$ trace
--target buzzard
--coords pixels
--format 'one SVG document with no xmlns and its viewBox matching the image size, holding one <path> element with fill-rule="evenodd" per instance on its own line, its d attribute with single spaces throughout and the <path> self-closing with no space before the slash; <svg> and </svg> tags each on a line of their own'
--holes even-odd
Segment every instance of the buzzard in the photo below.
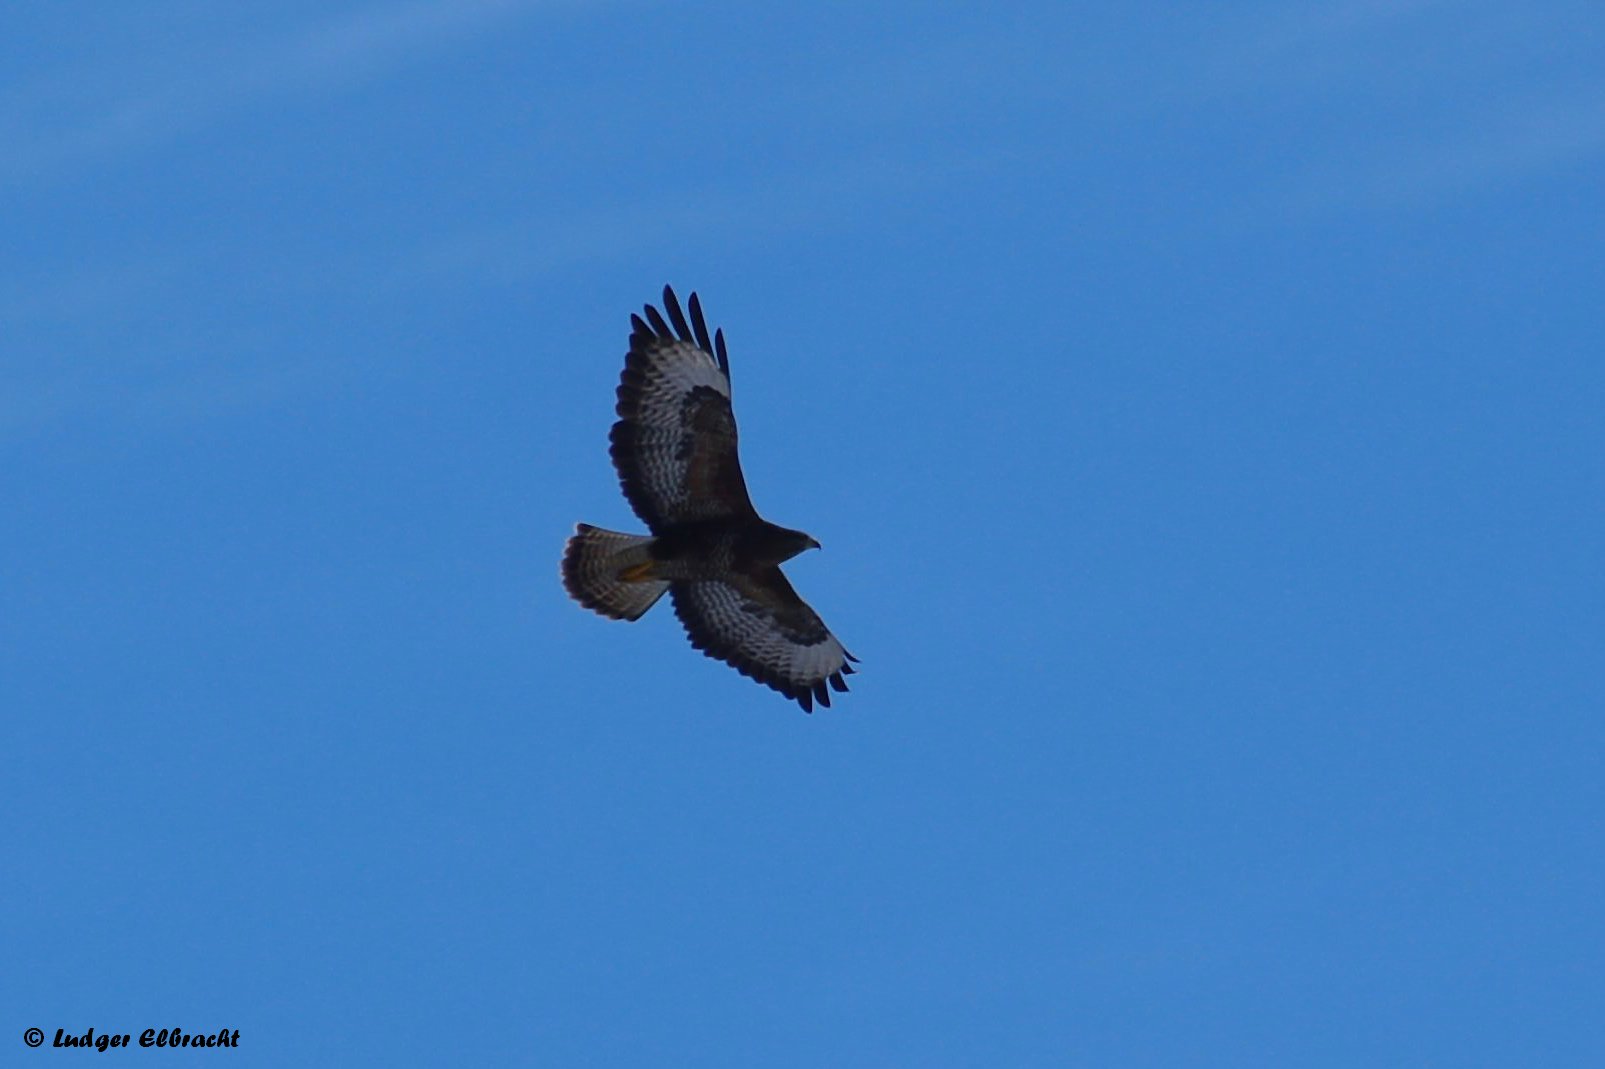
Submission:
<svg viewBox="0 0 1605 1069">
<path fill-rule="evenodd" d="M 667 592 L 693 647 L 798 702 L 805 711 L 830 704 L 830 688 L 845 692 L 855 659 L 792 588 L 778 565 L 819 543 L 807 534 L 763 521 L 751 502 L 738 459 L 736 427 L 731 404 L 728 358 L 722 329 L 710 336 L 697 294 L 689 296 L 689 321 L 670 286 L 663 290 L 664 315 L 648 304 L 643 317 L 633 314 L 629 350 L 619 387 L 610 451 L 626 500 L 652 533 L 638 536 L 580 524 L 567 543 L 561 569 L 565 589 L 580 605 L 614 619 L 637 620 Z"/>
</svg>

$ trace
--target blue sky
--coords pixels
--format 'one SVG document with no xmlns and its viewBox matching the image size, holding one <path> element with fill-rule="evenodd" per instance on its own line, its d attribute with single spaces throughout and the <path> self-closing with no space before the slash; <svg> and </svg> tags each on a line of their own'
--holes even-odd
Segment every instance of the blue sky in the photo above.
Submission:
<svg viewBox="0 0 1605 1069">
<path fill-rule="evenodd" d="M 1605 1057 L 1603 650 L 1605 23 L 1596 3 L 1361 2 L 1209 6 L 416 2 L 36 5 L 4 15 L 0 242 L 0 709 L 4 710 L 3 1061 L 45 1063 L 20 1033 L 239 1028 L 229 1065 L 584 1065 L 1597 1066 Z M 556 561 L 574 521 L 634 529 L 605 451 L 630 314 L 668 283 L 697 292 L 728 336 L 745 468 L 760 510 L 823 541 L 788 574 L 863 663 L 851 695 L 813 717 L 691 650 L 665 606 L 634 626 L 603 621 L 565 600 Z"/>
</svg>

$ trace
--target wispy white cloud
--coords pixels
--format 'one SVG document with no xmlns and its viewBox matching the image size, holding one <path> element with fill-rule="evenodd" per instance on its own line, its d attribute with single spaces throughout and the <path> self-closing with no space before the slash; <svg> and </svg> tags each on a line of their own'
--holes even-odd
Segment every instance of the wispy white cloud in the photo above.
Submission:
<svg viewBox="0 0 1605 1069">
<path fill-rule="evenodd" d="M 1206 44 L 1207 69 L 1218 77 L 1237 70 L 1251 77 L 1271 69 L 1284 74 L 1307 68 L 1312 63 L 1325 68 L 1324 58 L 1337 54 L 1352 55 L 1355 49 L 1368 50 L 1391 35 L 1411 31 L 1439 13 L 1466 6 L 1462 0 L 1350 0 L 1352 2 L 1278 5 L 1223 27 L 1219 37 Z"/>
<path fill-rule="evenodd" d="M 7 146 L 0 158 L 0 176 L 17 179 L 87 162 L 121 151 L 151 145 L 202 127 L 257 99 L 315 91 L 377 77 L 422 55 L 464 41 L 522 15 L 557 6 L 522 0 L 416 0 L 367 8 L 261 42 L 217 44 L 195 56 L 146 58 L 143 65 L 109 71 L 54 71 L 0 98 L 0 138 Z"/>
<path fill-rule="evenodd" d="M 1520 100 L 1459 117 L 1445 128 L 1391 136 L 1293 178 L 1281 205 L 1294 213 L 1338 209 L 1411 207 L 1446 196 L 1473 194 L 1546 174 L 1605 154 L 1605 84 L 1559 92 L 1548 98 Z"/>
<path fill-rule="evenodd" d="M 67 333 L 70 351 L 94 351 L 97 359 L 82 362 L 41 347 L 3 359 L 9 389 L 0 404 L 0 435 L 15 435 L 73 420 L 102 416 L 126 424 L 212 416 L 339 384 L 344 377 L 374 374 L 374 370 L 323 352 L 313 359 L 304 345 L 290 350 L 229 326 L 233 315 L 218 317 L 215 309 L 179 308 L 198 322 L 172 321 L 171 294 L 205 269 L 215 252 L 178 250 L 158 261 L 84 270 L 13 291 L 0 310 L 29 325 L 33 336 Z M 854 225 L 856 217 L 929 181 L 923 171 L 893 159 L 858 159 L 773 181 L 689 187 L 599 203 L 582 210 L 538 210 L 477 225 L 449 227 L 412 245 L 369 251 L 339 263 L 256 265 L 259 271 L 320 300 L 381 307 L 458 288 L 529 287 L 580 265 L 670 259 L 680 250 L 715 246 L 724 251 L 774 241 L 778 235 Z M 962 167 L 946 169 L 945 182 L 975 177 Z M 251 301 L 265 296 L 252 286 Z"/>
<path fill-rule="evenodd" d="M 1420 202 L 1523 180 L 1605 153 L 1605 84 L 1545 66 L 1565 44 L 1488 4 L 1435 0 L 1268 5 L 1191 38 L 1142 42 L 1147 50 L 1100 58 L 1090 45 L 1068 76 L 1042 60 L 1055 46 L 1015 27 L 978 41 L 931 37 L 869 68 L 820 67 L 768 85 L 753 114 L 717 127 L 720 139 L 773 128 L 813 130 L 829 149 L 796 170 L 797 155 L 782 155 L 741 175 L 708 174 L 707 184 L 619 193 L 474 203 L 471 209 L 355 243 L 346 254 L 290 240 L 255 250 L 247 273 L 213 246 L 153 249 L 151 260 L 72 271 L 0 294 L 0 315 L 33 323 L 36 337 L 67 336 L 72 349 L 97 353 L 97 368 L 73 370 L 37 351 L 11 380 L 0 424 L 14 427 L 105 411 L 178 412 L 214 396 L 221 407 L 272 396 L 308 379 L 277 351 L 246 338 L 164 332 L 157 310 L 195 298 L 193 281 L 249 273 L 250 289 L 206 286 L 221 309 L 340 296 L 379 302 L 453 286 L 523 285 L 581 264 L 663 259 L 710 241 L 726 248 L 839 224 L 941 185 L 959 189 L 984 172 L 1068 166 L 1109 149 L 1078 132 L 1137 128 L 1145 152 L 1163 142 L 1156 130 L 1175 127 L 1198 142 L 1217 129 L 1240 136 L 1268 118 L 1285 123 L 1285 149 L 1270 167 L 1216 175 L 1213 205 L 1220 216 L 1248 215 L 1256 224 Z M 76 91 L 57 84 L 0 100 L 0 130 L 28 127 L 0 162 L 0 178 L 158 144 L 263 98 L 310 94 L 377 76 L 547 6 L 514 0 L 415 0 L 363 10 L 255 45 L 216 50 L 192 64 Z M 617 100 L 595 93 L 565 103 L 564 119 L 579 132 L 617 112 Z M 954 174 L 955 114 L 976 173 Z M 147 339 L 143 349 L 126 350 L 109 333 L 132 322 Z M 75 319 L 111 325 L 93 340 L 70 334 Z M 56 131 L 40 120 L 53 100 L 65 120 Z M 1234 162 L 1216 152 L 1204 158 L 1226 172 Z M 927 166 L 926 151 L 940 141 L 939 167 Z"/>
<path fill-rule="evenodd" d="M 300 264 L 263 264 L 259 248 L 248 269 L 233 261 L 231 248 L 188 238 L 183 242 L 119 249 L 115 258 L 62 266 L 43 274 L 14 274 L 0 290 L 0 318 L 27 342 L 10 346 L 0 359 L 7 390 L 0 400 L 0 432 L 8 436 L 84 418 L 158 422 L 253 406 L 327 384 L 353 370 L 336 359 L 313 360 L 231 324 L 223 309 L 237 310 L 251 302 L 333 292 L 371 274 L 384 249 L 338 263 L 325 256 Z M 52 71 L 0 96 L 0 181 L 32 179 L 110 161 L 123 153 L 160 147 L 173 139 L 228 119 L 234 111 L 262 100 L 323 92 L 379 77 L 531 14 L 559 10 L 554 0 L 415 0 L 366 7 L 261 40 L 214 43 L 195 54 L 143 54 L 122 67 Z M 244 271 L 255 272 L 250 287 L 228 285 Z"/>
<path fill-rule="evenodd" d="M 1358 0 L 1352 3 L 1305 5 L 1263 11 L 1198 42 L 1193 62 L 1181 62 L 1158 82 L 1150 106 L 1164 109 L 1226 107 L 1285 132 L 1279 159 L 1242 186 L 1243 202 L 1226 213 L 1277 222 L 1310 215 L 1417 206 L 1443 198 L 1470 195 L 1541 177 L 1605 154 L 1605 82 L 1600 82 L 1587 39 L 1566 32 L 1565 12 L 1464 0 Z"/>
<path fill-rule="evenodd" d="M 1116 48 L 1093 47 L 1067 30 L 1062 40 L 1013 26 L 975 39 L 927 41 L 831 80 L 820 78 L 792 91 L 811 106 L 800 121 L 828 125 L 882 125 L 886 138 L 909 140 L 915 130 L 936 129 L 951 144 L 955 117 L 971 137 L 1012 128 L 1036 134 L 1020 152 L 1085 160 L 1096 171 L 1107 165 L 1110 131 L 1117 140 L 1152 141 L 1158 131 L 1175 130 L 1177 144 L 1215 171 L 1221 215 L 1234 218 L 1243 211 L 1284 219 L 1290 214 L 1376 207 L 1465 194 L 1547 174 L 1601 152 L 1601 83 L 1596 78 L 1598 48 L 1567 29 L 1566 11 L 1543 5 L 1526 8 L 1478 0 L 1303 0 L 1297 3 L 1261 3 L 1190 16 L 1193 33 L 1119 33 Z M 1230 149 L 1240 147 L 1268 165 L 1235 173 Z"/>
<path fill-rule="evenodd" d="M 830 225 L 850 226 L 857 215 L 930 182 L 925 171 L 889 157 L 827 161 L 814 171 L 741 184 L 712 182 L 706 186 L 659 191 L 631 200 L 614 200 L 576 211 L 541 211 L 456 229 L 420 243 L 412 252 L 398 255 L 391 270 L 372 281 L 375 287 L 398 289 L 466 282 L 477 285 L 519 285 L 580 265 L 671 255 L 677 249 L 696 249 L 712 244 L 727 251 L 773 240 L 779 234 L 819 230 Z M 962 164 L 944 169 L 943 182 L 963 182 L 968 174 Z"/>
<path fill-rule="evenodd" d="M 260 406 L 318 389 L 329 389 L 350 369 L 335 363 L 318 363 L 304 358 L 285 360 L 282 354 L 256 355 L 236 343 L 228 361 L 155 368 L 105 365 L 61 367 L 10 376 L 4 397 L 0 399 L 0 440 L 66 422 L 93 419 L 120 424 L 145 423 L 166 426 L 176 419 L 198 419 Z"/>
</svg>

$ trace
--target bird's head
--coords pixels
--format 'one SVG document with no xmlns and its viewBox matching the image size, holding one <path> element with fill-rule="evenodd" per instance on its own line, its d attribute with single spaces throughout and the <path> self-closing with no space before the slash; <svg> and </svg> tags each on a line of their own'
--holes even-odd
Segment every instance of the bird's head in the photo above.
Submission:
<svg viewBox="0 0 1605 1069">
<path fill-rule="evenodd" d="M 788 560 L 809 549 L 821 549 L 820 543 L 808 534 L 796 530 L 781 528 L 774 528 L 773 546 L 778 562 Z"/>
</svg>

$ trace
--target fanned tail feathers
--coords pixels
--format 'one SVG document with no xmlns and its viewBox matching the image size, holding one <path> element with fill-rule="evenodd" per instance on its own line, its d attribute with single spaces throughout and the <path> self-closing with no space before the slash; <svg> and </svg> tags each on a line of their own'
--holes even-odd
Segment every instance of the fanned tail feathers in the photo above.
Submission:
<svg viewBox="0 0 1605 1069">
<path fill-rule="evenodd" d="M 619 577 L 625 570 L 649 564 L 652 559 L 648 548 L 654 540 L 651 536 L 626 534 L 581 523 L 566 545 L 561 568 L 565 589 L 580 605 L 613 619 L 636 620 L 651 608 L 668 589 L 668 581 L 654 579 L 626 580 Z"/>
</svg>

